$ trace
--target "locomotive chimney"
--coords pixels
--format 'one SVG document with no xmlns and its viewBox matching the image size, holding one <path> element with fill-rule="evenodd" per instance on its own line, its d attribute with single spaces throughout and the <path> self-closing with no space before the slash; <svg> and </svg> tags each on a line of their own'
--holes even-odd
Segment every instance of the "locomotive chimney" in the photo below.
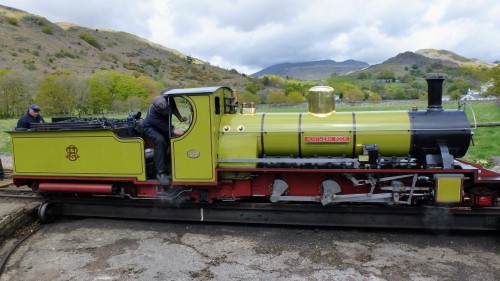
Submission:
<svg viewBox="0 0 500 281">
<path fill-rule="evenodd" d="M 428 78 L 426 80 L 428 84 L 428 105 L 427 110 L 430 111 L 442 111 L 442 86 L 444 79 L 443 77 L 439 76 L 440 77 Z"/>
</svg>

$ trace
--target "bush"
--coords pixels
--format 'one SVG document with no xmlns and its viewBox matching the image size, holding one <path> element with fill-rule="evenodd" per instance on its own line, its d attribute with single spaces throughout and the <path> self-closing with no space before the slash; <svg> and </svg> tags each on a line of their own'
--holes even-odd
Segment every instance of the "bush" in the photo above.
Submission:
<svg viewBox="0 0 500 281">
<path fill-rule="evenodd" d="M 97 41 L 94 37 L 88 34 L 84 33 L 81 33 L 79 37 L 83 40 L 87 42 L 89 44 L 96 48 L 100 49 L 99 43 Z"/>
<path fill-rule="evenodd" d="M 8 17 L 7 20 L 8 23 L 15 26 L 18 26 L 18 19 L 14 17 Z"/>
<path fill-rule="evenodd" d="M 53 31 L 51 27 L 50 26 L 46 26 L 42 28 L 42 32 L 46 34 L 51 35 L 53 34 Z"/>
<path fill-rule="evenodd" d="M 78 56 L 74 54 L 63 50 L 61 50 L 57 53 L 55 53 L 55 56 L 58 58 L 63 58 L 68 57 L 74 59 Z"/>
<path fill-rule="evenodd" d="M 34 61 L 25 61 L 27 62 L 23 62 L 25 67 L 29 70 L 36 70 L 37 68 Z"/>
</svg>

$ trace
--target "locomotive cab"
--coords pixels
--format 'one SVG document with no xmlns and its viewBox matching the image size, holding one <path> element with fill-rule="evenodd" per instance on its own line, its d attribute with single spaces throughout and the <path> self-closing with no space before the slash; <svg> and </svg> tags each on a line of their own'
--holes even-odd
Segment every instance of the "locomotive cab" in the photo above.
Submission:
<svg viewBox="0 0 500 281">
<path fill-rule="evenodd" d="M 228 114 L 235 113 L 236 103 L 236 98 L 233 91 L 229 88 L 225 87 L 208 87 L 204 88 L 184 89 L 176 89 L 167 91 L 162 94 L 174 98 L 180 109 L 186 112 L 182 114 L 190 113 L 189 126 L 181 136 L 172 136 L 171 141 L 172 183 L 179 185 L 186 185 L 194 183 L 198 185 L 215 185 L 217 178 L 215 171 L 217 163 L 217 152 L 219 147 L 217 129 L 221 119 L 224 114 Z M 175 124 L 174 122 L 173 126 L 179 126 L 183 123 Z"/>
</svg>

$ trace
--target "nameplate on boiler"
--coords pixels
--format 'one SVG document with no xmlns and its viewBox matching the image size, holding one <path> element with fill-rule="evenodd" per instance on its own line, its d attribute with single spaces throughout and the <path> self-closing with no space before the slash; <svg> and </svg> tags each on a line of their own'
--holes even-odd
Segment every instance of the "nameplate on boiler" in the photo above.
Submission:
<svg viewBox="0 0 500 281">
<path fill-rule="evenodd" d="M 304 142 L 307 143 L 349 143 L 350 141 L 350 136 L 305 136 L 304 138 Z"/>
</svg>

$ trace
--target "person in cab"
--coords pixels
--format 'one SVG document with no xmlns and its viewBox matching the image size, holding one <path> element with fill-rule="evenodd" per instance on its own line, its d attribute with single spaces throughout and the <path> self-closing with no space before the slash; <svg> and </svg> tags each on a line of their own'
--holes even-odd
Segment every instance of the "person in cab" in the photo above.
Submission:
<svg viewBox="0 0 500 281">
<path fill-rule="evenodd" d="M 148 113 L 143 123 L 145 134 L 154 142 L 154 161 L 157 173 L 157 178 L 162 186 L 169 186 L 171 182 L 171 164 L 168 158 L 168 152 L 171 136 L 178 136 L 184 133 L 182 130 L 175 129 L 171 122 L 171 118 L 172 114 L 176 116 L 179 121 L 182 122 L 188 121 L 186 117 L 182 117 L 175 103 L 174 99 L 161 95 L 154 98 L 152 103 L 148 110 Z"/>
</svg>

